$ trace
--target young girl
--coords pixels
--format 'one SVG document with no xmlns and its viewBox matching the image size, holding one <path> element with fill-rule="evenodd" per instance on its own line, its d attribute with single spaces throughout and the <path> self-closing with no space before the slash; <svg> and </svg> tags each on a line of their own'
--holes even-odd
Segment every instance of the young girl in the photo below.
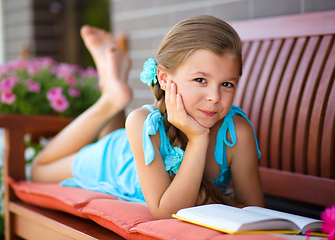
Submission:
<svg viewBox="0 0 335 240">
<path fill-rule="evenodd" d="M 169 218 L 180 209 L 197 205 L 215 202 L 240 206 L 247 205 L 264 206 L 263 196 L 258 168 L 258 159 L 260 155 L 252 126 L 241 109 L 232 105 L 233 99 L 242 70 L 241 42 L 233 28 L 223 21 L 211 16 L 199 16 L 182 21 L 172 28 L 163 41 L 155 59 L 149 59 L 144 65 L 140 80 L 152 88 L 156 99 L 155 103 L 135 110 L 127 117 L 126 130 L 121 126 L 124 122 L 124 108 L 130 102 L 132 94 L 127 82 L 130 60 L 120 52 L 111 36 L 102 30 L 83 26 L 81 33 L 84 41 L 95 60 L 99 74 L 102 94 L 97 102 L 57 135 L 35 159 L 32 170 L 32 180 L 43 182 L 59 182 L 65 186 L 74 186 L 109 193 L 123 199 L 147 204 L 154 218 Z M 230 195 L 223 194 L 232 179 L 234 194 Z M 92 144 L 99 136 L 100 140 Z"/>
</svg>

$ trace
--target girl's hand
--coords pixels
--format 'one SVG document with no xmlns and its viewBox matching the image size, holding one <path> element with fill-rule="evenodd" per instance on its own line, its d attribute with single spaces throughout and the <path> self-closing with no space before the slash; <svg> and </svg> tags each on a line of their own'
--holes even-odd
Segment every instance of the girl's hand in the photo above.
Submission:
<svg viewBox="0 0 335 240">
<path fill-rule="evenodd" d="M 175 83 L 168 79 L 165 92 L 165 99 L 168 116 L 168 121 L 180 130 L 186 135 L 189 140 L 195 137 L 204 136 L 209 134 L 209 129 L 202 126 L 193 118 L 189 115 L 187 113 L 184 106 L 181 95 L 177 93 L 177 87 Z"/>
</svg>

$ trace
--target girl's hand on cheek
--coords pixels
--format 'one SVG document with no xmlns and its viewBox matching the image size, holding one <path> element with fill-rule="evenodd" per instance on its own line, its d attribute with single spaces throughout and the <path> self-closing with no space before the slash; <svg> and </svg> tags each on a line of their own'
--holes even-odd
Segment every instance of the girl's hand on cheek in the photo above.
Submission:
<svg viewBox="0 0 335 240">
<path fill-rule="evenodd" d="M 187 113 L 185 109 L 181 95 L 177 93 L 177 85 L 170 80 L 168 80 L 165 93 L 165 99 L 168 116 L 168 121 L 180 130 L 190 139 L 193 137 L 198 137 L 204 135 L 208 135 L 209 129 L 202 126 L 195 120 L 189 115 Z"/>
</svg>

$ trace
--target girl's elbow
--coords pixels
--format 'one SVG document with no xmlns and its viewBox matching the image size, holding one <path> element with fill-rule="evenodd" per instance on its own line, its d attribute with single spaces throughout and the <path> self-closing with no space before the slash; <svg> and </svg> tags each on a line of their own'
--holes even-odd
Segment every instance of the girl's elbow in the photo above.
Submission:
<svg viewBox="0 0 335 240">
<path fill-rule="evenodd" d="M 162 207 L 163 206 L 151 207 L 149 206 L 150 211 L 152 215 L 155 220 L 165 219 L 169 219 L 173 218 L 172 215 L 174 213 L 173 210 Z"/>
<path fill-rule="evenodd" d="M 155 220 L 165 219 L 169 219 L 173 218 L 172 215 L 172 213 L 163 212 L 155 211 L 156 212 L 151 212 L 152 215 Z"/>
</svg>

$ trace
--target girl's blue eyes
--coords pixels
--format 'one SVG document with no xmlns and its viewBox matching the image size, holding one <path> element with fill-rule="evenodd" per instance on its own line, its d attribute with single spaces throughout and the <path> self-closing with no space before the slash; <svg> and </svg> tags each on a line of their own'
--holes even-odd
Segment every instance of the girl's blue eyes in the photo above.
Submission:
<svg viewBox="0 0 335 240">
<path fill-rule="evenodd" d="M 229 88 L 233 88 L 234 86 L 235 85 L 229 82 L 225 82 L 221 84 L 223 85 L 222 86 Z M 193 80 L 197 81 L 196 82 L 200 83 L 204 83 L 207 81 L 203 78 L 197 78 Z"/>
</svg>

